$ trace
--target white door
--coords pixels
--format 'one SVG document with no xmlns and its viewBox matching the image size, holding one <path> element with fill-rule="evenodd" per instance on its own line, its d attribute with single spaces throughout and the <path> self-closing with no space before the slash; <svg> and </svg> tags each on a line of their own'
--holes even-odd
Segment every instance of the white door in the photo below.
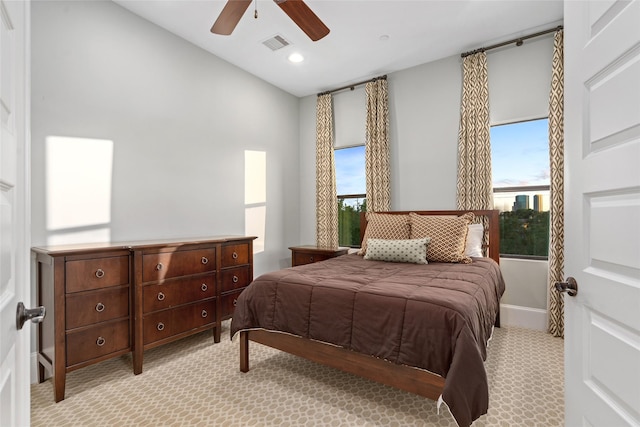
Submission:
<svg viewBox="0 0 640 427">
<path fill-rule="evenodd" d="M 0 0 L 0 241 L 0 424 L 12 426 L 28 426 L 30 421 L 30 394 L 29 353 L 31 328 L 29 323 L 19 332 L 16 326 L 16 310 L 18 302 L 23 301 L 29 309 L 30 299 L 29 246 L 29 130 L 29 104 L 28 81 L 29 59 L 28 51 L 29 41 L 29 2 Z"/>
<path fill-rule="evenodd" d="M 565 1 L 565 203 L 565 275 L 574 277 L 579 285 L 576 297 L 565 296 L 565 421 L 567 426 L 640 426 L 640 1 L 570 1 Z"/>
</svg>

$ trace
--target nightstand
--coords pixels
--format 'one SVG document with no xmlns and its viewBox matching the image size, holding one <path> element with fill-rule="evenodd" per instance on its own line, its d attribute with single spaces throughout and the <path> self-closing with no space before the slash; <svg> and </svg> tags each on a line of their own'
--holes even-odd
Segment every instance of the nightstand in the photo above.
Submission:
<svg viewBox="0 0 640 427">
<path fill-rule="evenodd" d="M 304 245 L 302 246 L 294 246 L 289 248 L 292 252 L 292 266 L 296 266 L 308 264 L 347 254 L 349 248 L 344 247 L 334 248 L 321 247 L 314 245 Z"/>
</svg>

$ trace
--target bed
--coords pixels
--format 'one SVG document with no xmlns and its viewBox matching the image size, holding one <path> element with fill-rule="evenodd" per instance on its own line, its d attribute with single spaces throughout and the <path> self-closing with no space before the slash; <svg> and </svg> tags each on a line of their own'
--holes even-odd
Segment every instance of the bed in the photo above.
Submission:
<svg viewBox="0 0 640 427">
<path fill-rule="evenodd" d="M 238 298 L 231 325 L 231 336 L 240 335 L 240 371 L 249 371 L 249 341 L 256 342 L 447 404 L 458 425 L 467 426 L 488 410 L 488 383 L 484 366 L 487 345 L 495 325 L 499 325 L 499 301 L 505 289 L 499 266 L 499 221 L 498 211 L 402 211 L 368 214 L 362 221 L 363 254 L 350 254 L 311 264 L 289 268 L 262 275 L 254 280 Z M 427 248 L 426 261 L 390 262 L 388 256 L 394 256 L 405 243 L 411 247 L 410 256 Z M 476 218 L 481 218 L 479 251 L 468 257 L 471 223 Z M 437 251 L 444 245 L 451 252 L 429 253 L 432 249 Z"/>
</svg>

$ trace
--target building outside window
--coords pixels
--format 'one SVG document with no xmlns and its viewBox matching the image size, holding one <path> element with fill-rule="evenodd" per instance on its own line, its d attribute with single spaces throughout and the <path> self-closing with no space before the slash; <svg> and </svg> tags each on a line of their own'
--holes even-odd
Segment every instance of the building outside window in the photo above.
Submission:
<svg viewBox="0 0 640 427">
<path fill-rule="evenodd" d="M 360 212 L 366 212 L 366 188 L 365 165 L 365 149 L 364 145 L 335 149 L 334 154 L 336 170 L 336 180 L 338 200 L 339 235 L 339 245 L 349 247 L 360 247 Z"/>
<path fill-rule="evenodd" d="M 491 126 L 492 165 L 494 196 L 494 208 L 500 210 L 501 256 L 523 258 L 546 259 L 548 255 L 549 235 L 549 168 L 548 119 L 543 119 Z"/>
</svg>

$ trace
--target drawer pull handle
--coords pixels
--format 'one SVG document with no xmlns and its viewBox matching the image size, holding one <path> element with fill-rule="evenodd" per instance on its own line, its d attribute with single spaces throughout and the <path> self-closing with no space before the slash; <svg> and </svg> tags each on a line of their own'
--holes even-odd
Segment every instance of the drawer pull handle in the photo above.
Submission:
<svg viewBox="0 0 640 427">
<path fill-rule="evenodd" d="M 156 266 L 156 270 L 158 271 L 162 270 L 164 266 L 163 265 L 162 263 L 158 263 Z"/>
<path fill-rule="evenodd" d="M 100 336 L 100 337 L 97 338 L 96 343 L 100 347 L 104 345 L 106 342 L 105 338 L 104 338 Z"/>
<path fill-rule="evenodd" d="M 314 261 L 314 257 L 312 256 L 311 255 L 309 259 L 312 263 Z"/>
<path fill-rule="evenodd" d="M 95 310 L 100 313 L 104 311 L 105 309 L 105 305 L 102 303 L 100 302 L 96 305 Z"/>
<path fill-rule="evenodd" d="M 105 273 L 104 270 L 100 269 L 98 269 L 95 274 L 96 277 L 100 279 L 100 278 L 104 277 Z"/>
<path fill-rule="evenodd" d="M 208 315 L 207 311 L 203 309 L 201 313 L 202 318 L 206 318 Z"/>
<path fill-rule="evenodd" d="M 238 255 L 237 252 L 234 251 L 232 254 L 232 258 L 235 260 L 236 259 L 238 259 Z"/>
<path fill-rule="evenodd" d="M 233 283 L 238 283 L 239 278 L 237 277 L 239 276 L 234 275 L 232 279 Z"/>
<path fill-rule="evenodd" d="M 163 301 L 165 298 L 165 294 L 163 292 L 159 292 L 157 296 L 157 298 L 159 301 Z"/>
<path fill-rule="evenodd" d="M 157 330 L 159 331 L 163 331 L 165 327 L 164 323 L 160 322 L 157 325 Z"/>
<path fill-rule="evenodd" d="M 237 306 L 237 301 L 238 303 L 237 299 L 233 299 L 233 305 L 234 307 Z"/>
<path fill-rule="evenodd" d="M 203 292 L 207 291 L 208 287 L 206 283 L 202 283 L 201 288 L 201 289 Z"/>
<path fill-rule="evenodd" d="M 208 264 L 209 261 L 207 257 L 202 257 L 201 260 L 202 264 L 204 264 L 204 265 Z"/>
</svg>

